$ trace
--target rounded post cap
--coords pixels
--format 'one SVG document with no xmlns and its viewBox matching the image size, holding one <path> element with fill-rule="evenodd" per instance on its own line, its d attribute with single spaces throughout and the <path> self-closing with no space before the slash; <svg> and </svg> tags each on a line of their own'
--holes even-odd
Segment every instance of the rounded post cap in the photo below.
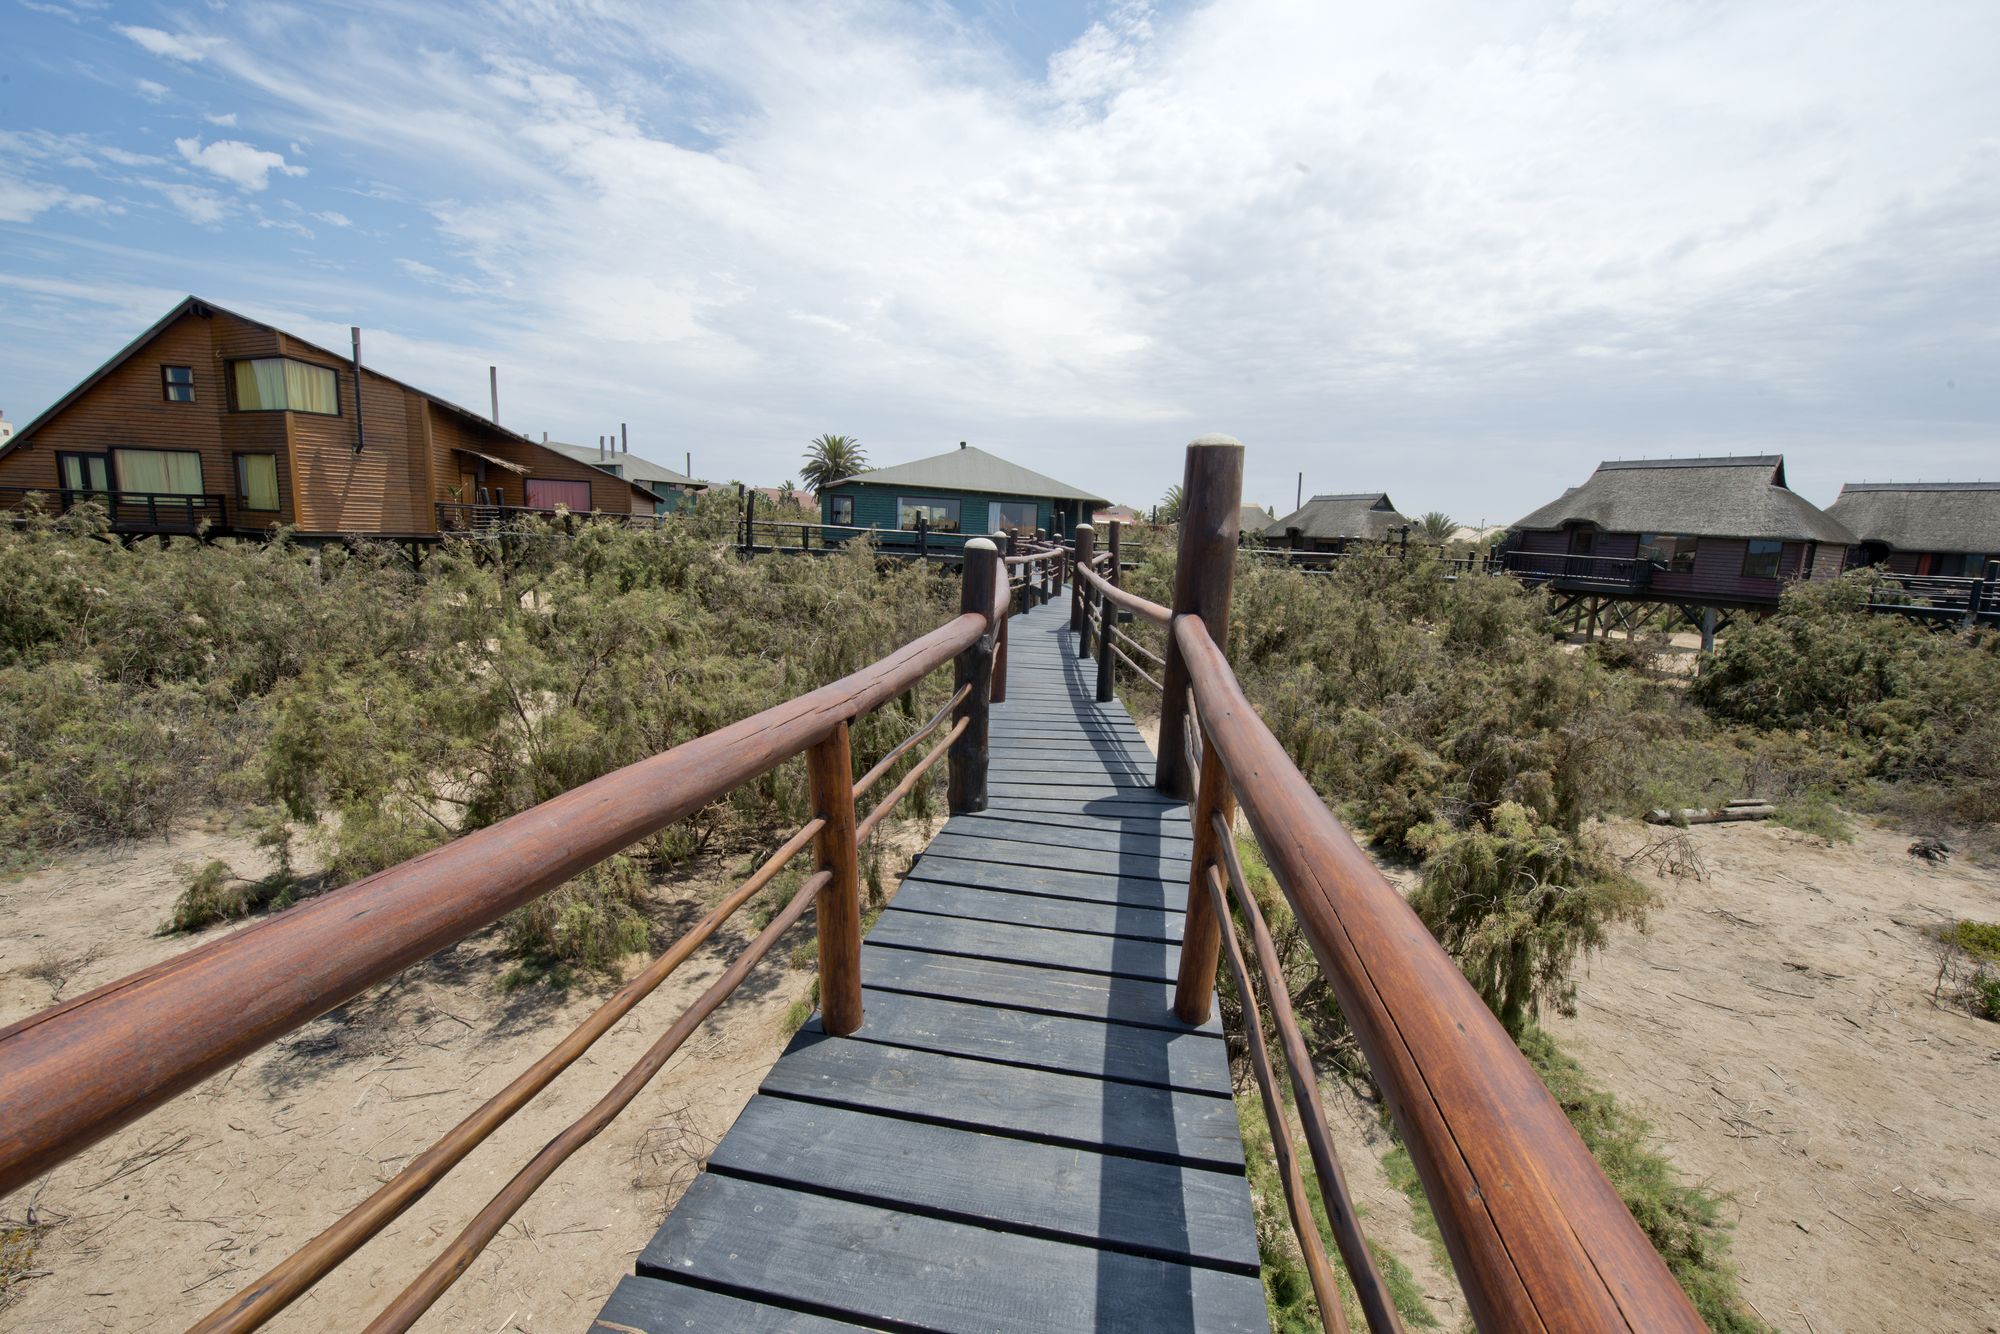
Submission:
<svg viewBox="0 0 2000 1334">
<path fill-rule="evenodd" d="M 964 550 L 991 553 L 997 554 L 998 549 L 991 539 L 984 537 L 976 537 L 965 541 Z"/>
<path fill-rule="evenodd" d="M 1189 447 L 1210 447 L 1214 446 L 1242 448 L 1242 442 L 1229 435 L 1220 433 L 1209 433 L 1197 438 L 1190 442 Z"/>
<path fill-rule="evenodd" d="M 1080 534 L 1087 532 L 1095 532 L 1094 526 L 1089 523 L 1078 523 L 1074 528 L 1075 533 Z"/>
</svg>

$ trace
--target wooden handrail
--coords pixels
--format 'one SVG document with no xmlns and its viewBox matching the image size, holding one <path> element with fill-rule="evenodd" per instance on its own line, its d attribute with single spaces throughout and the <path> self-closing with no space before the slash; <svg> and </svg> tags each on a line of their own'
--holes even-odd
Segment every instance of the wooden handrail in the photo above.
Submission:
<svg viewBox="0 0 2000 1334">
<path fill-rule="evenodd" d="M 1203 765 L 1220 764 L 1376 1078 L 1419 1173 L 1475 1318 L 1483 1329 L 1702 1330 L 1704 1326 L 1658 1255 L 1536 1074 L 1448 955 L 1334 817 L 1251 706 L 1199 616 L 1182 614 L 1173 621 L 1173 641 L 1198 697 L 1209 744 Z"/>
<path fill-rule="evenodd" d="M 1116 606 L 1152 623 L 1164 626 L 1172 619 L 1171 609 L 1132 593 L 1112 582 L 1094 568 L 1079 567 L 1077 574 L 1079 584 L 1087 584 L 1095 593 L 1108 599 Z"/>
<path fill-rule="evenodd" d="M 991 635 L 994 616 L 971 610 L 847 678 L 603 777 L 421 856 L 0 1029 L 0 1194 L 11 1190 L 233 1062 L 691 812 L 825 738 L 835 727 L 871 711 Z"/>
</svg>

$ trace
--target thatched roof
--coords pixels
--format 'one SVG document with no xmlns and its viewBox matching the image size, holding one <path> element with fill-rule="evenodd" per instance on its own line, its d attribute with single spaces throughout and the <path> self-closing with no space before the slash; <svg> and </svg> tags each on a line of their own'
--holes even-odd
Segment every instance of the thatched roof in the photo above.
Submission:
<svg viewBox="0 0 2000 1334">
<path fill-rule="evenodd" d="M 2000 482 L 1967 482 L 1959 483 L 1847 483 L 1828 512 L 1864 541 L 1881 543 L 1893 550 L 1990 554 L 2000 553 Z"/>
<path fill-rule="evenodd" d="M 1303 538 L 1321 540 L 1354 539 L 1388 540 L 1392 531 L 1412 522 L 1395 509 L 1386 493 L 1357 493 L 1333 495 L 1315 495 L 1305 506 L 1291 514 L 1265 524 L 1261 530 L 1268 538 L 1283 539 L 1295 528 Z"/>
<path fill-rule="evenodd" d="M 934 491 L 962 491 L 993 495 L 1081 501 L 1098 507 L 1110 503 L 1106 500 L 963 443 L 956 449 L 916 461 L 862 472 L 846 479 L 844 483 L 860 483 Z"/>
<path fill-rule="evenodd" d="M 1588 481 L 1510 525 L 1513 529 L 1550 530 L 1573 524 L 1590 524 L 1604 532 L 1685 534 L 1694 536 L 1764 538 L 1851 544 L 1856 540 L 1843 525 L 1786 487 L 1781 454 L 1737 457 L 1610 461 L 1601 463 Z"/>
<path fill-rule="evenodd" d="M 1245 534 L 1254 534 L 1262 532 L 1273 520 L 1270 509 L 1252 504 L 1242 504 L 1239 508 L 1239 531 Z"/>
</svg>

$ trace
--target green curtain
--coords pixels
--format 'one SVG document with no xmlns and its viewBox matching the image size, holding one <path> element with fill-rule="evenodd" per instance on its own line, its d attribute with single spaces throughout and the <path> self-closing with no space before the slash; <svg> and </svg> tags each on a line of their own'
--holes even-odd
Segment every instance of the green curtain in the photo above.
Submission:
<svg viewBox="0 0 2000 1334">
<path fill-rule="evenodd" d="M 203 491 L 200 455 L 194 452 L 135 449 L 117 449 L 113 453 L 118 488 L 124 492 L 182 495 L 201 495 Z"/>
<path fill-rule="evenodd" d="M 276 455 L 247 454 L 237 456 L 242 503 L 247 510 L 276 512 L 280 508 L 278 488 Z"/>
</svg>

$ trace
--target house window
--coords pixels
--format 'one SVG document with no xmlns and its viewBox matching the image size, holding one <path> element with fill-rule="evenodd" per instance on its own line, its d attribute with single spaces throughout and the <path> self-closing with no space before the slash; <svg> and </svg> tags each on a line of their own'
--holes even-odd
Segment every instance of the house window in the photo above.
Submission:
<svg viewBox="0 0 2000 1334">
<path fill-rule="evenodd" d="M 960 503 L 959 499 L 913 498 L 898 498 L 899 528 L 906 530 L 916 530 L 920 519 L 926 520 L 931 531 L 960 532 Z"/>
<path fill-rule="evenodd" d="M 66 492 L 77 492 L 102 500 L 109 487 L 109 460 L 106 454 L 57 453 L 61 489 Z M 66 505 L 81 497 L 65 495 L 63 499 Z"/>
<path fill-rule="evenodd" d="M 111 450 L 116 488 L 121 492 L 167 495 L 202 495 L 203 487 L 200 455 L 192 451 L 171 451 L 133 448 Z"/>
<path fill-rule="evenodd" d="M 989 530 L 995 533 L 1034 532 L 1038 526 L 1039 505 L 1033 501 L 995 501 L 990 504 L 989 521 Z"/>
<path fill-rule="evenodd" d="M 1691 572 L 1694 566 L 1694 557 L 1698 539 L 1686 534 L 1647 533 L 1638 536 L 1638 557 L 1660 569 L 1681 572 Z"/>
<path fill-rule="evenodd" d="M 164 397 L 169 402 L 191 403 L 195 401 L 193 373 L 192 367 L 167 365 L 162 367 Z"/>
<path fill-rule="evenodd" d="M 277 455 L 268 453 L 248 453 L 235 455 L 237 490 L 238 499 L 244 509 L 251 511 L 277 512 L 280 508 L 278 482 Z"/>
<path fill-rule="evenodd" d="M 331 369 L 286 358 L 263 358 L 232 363 L 232 380 L 235 399 L 234 408 L 239 411 L 290 411 L 323 415 L 339 415 L 336 374 Z"/>
<path fill-rule="evenodd" d="M 1779 573 L 1779 563 L 1783 545 L 1782 541 L 1767 539 L 1751 539 L 1748 544 L 1742 570 L 1744 578 L 1777 578 Z"/>
<path fill-rule="evenodd" d="M 560 506 L 572 513 L 589 513 L 593 510 L 590 482 L 578 480 L 531 478 L 525 481 L 526 503 L 528 508 L 551 511 Z"/>
<path fill-rule="evenodd" d="M 854 497 L 850 495 L 835 495 L 830 497 L 829 511 L 830 515 L 829 523 L 839 526 L 852 526 L 854 522 Z"/>
</svg>

